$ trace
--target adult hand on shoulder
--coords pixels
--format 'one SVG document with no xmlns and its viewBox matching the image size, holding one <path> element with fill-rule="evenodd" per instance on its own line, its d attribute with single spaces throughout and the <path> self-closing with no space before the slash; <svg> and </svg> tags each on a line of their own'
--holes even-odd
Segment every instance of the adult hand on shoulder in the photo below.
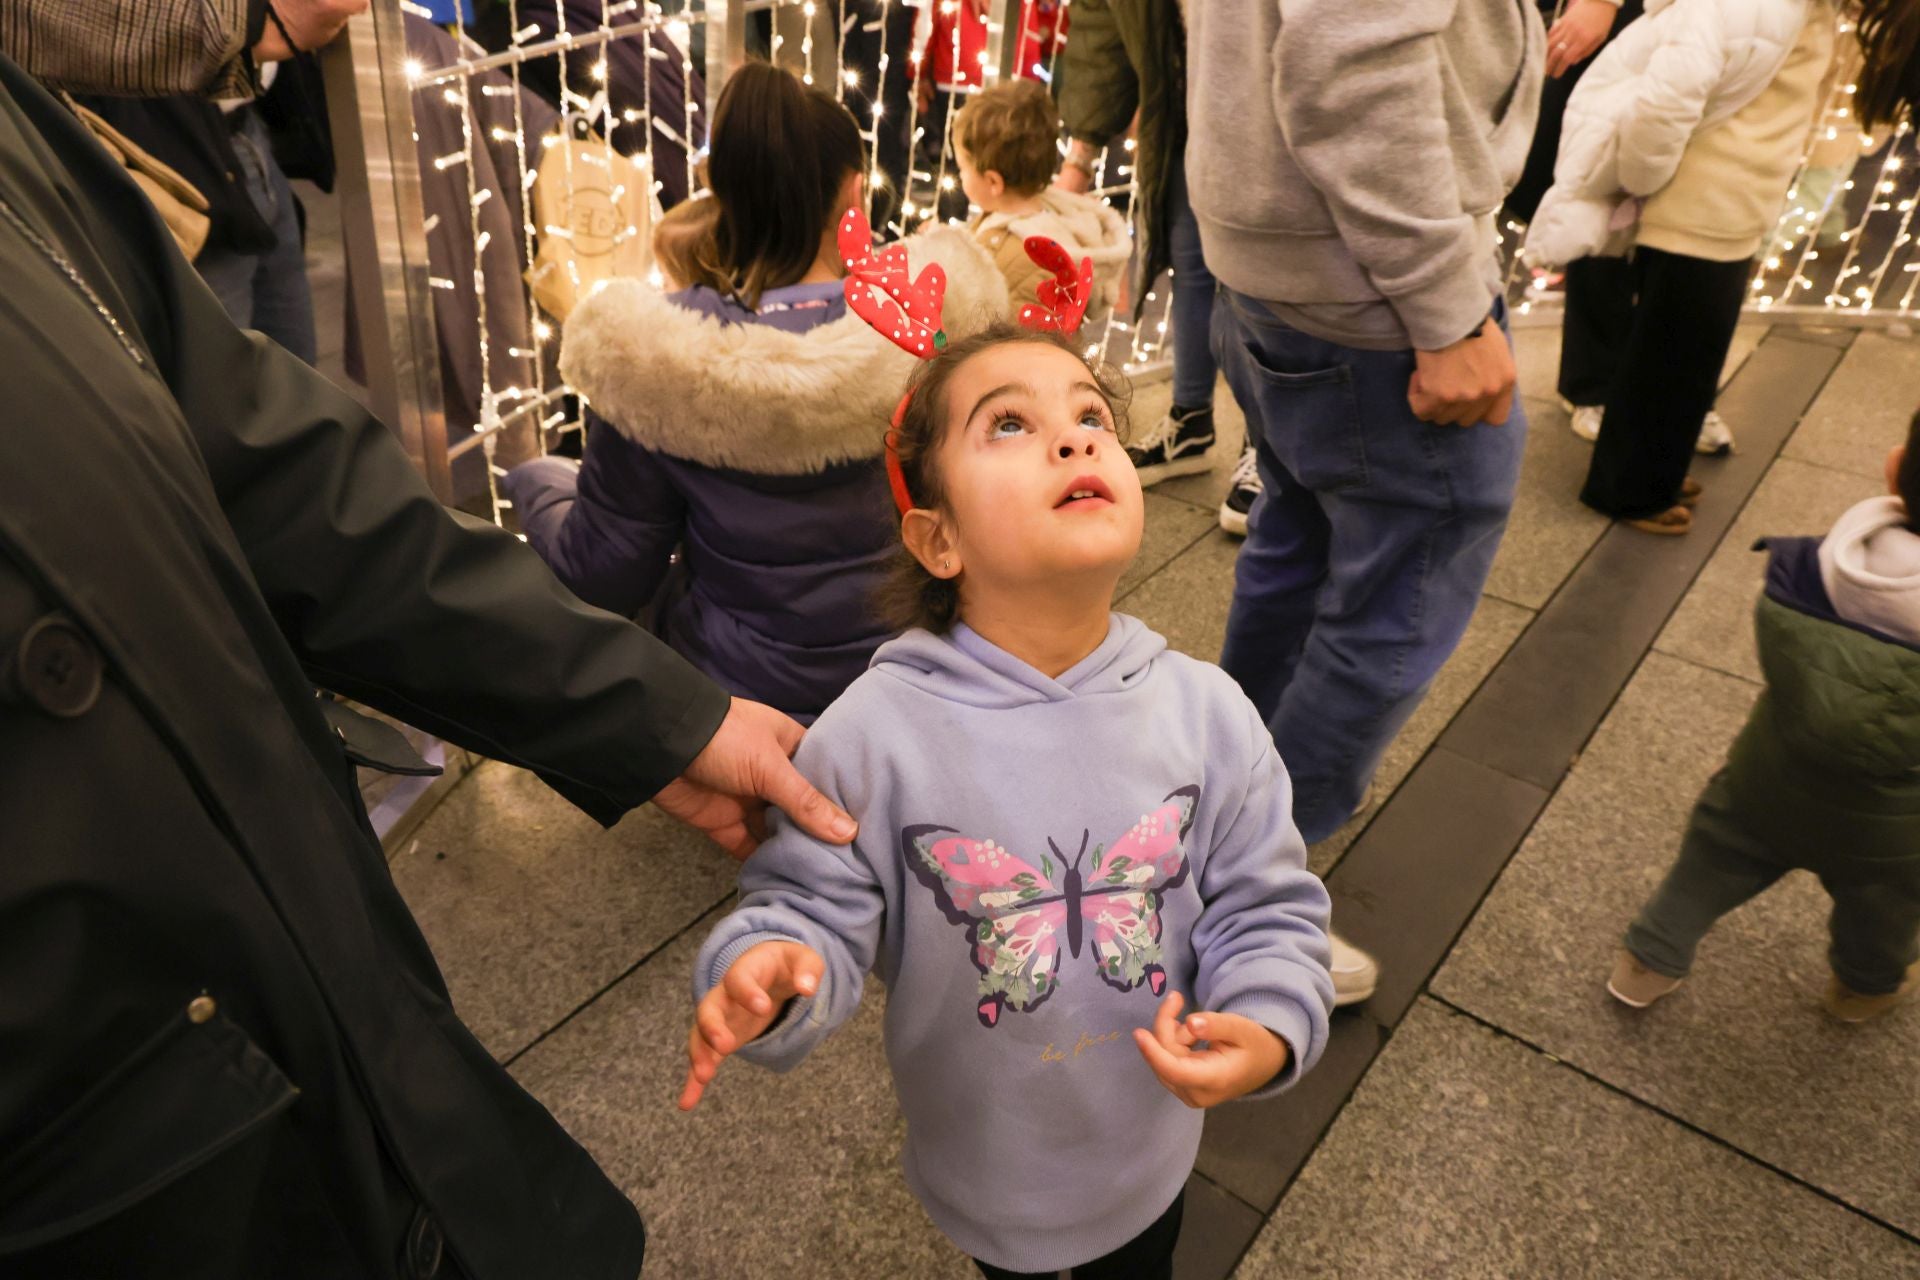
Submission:
<svg viewBox="0 0 1920 1280">
<path fill-rule="evenodd" d="M 1476 334 L 1437 351 L 1416 351 L 1416 370 L 1410 381 L 1408 399 L 1415 416 L 1426 422 L 1468 427 L 1483 422 L 1501 426 L 1509 418 L 1517 375 L 1510 346 L 1501 328 L 1489 319 Z"/>
<path fill-rule="evenodd" d="M 1619 6 L 1606 0 L 1573 0 L 1547 34 L 1546 72 L 1550 77 L 1559 78 L 1592 55 L 1607 38 L 1618 15 Z"/>
<path fill-rule="evenodd" d="M 736 859 L 746 859 L 765 835 L 765 809 L 769 803 L 778 807 L 811 836 L 833 844 L 849 844 L 858 830 L 854 820 L 807 782 L 790 761 L 804 734 L 802 727 L 772 707 L 735 697 L 718 731 L 681 776 L 661 790 L 652 802 L 671 816 L 705 833 Z"/>
<path fill-rule="evenodd" d="M 369 0 L 269 0 L 286 31 L 285 36 L 271 17 L 253 51 L 256 62 L 285 60 L 299 53 L 316 51 L 332 41 L 344 28 L 350 19 L 369 8 Z M 292 37 L 292 48 L 288 43 L 287 36 Z"/>
<path fill-rule="evenodd" d="M 824 973 L 824 961 L 818 953 L 798 942 L 768 941 L 749 948 L 732 965 L 719 983 L 700 1000 L 688 1044 L 690 1066 L 678 1104 L 681 1110 L 692 1110 L 726 1058 L 767 1030 L 790 999 L 814 994 Z"/>
<path fill-rule="evenodd" d="M 1207 1108 L 1238 1098 L 1271 1082 L 1286 1065 L 1290 1054 L 1286 1042 L 1262 1025 L 1240 1015 L 1224 1013 L 1195 1013 L 1182 1021 L 1179 1016 L 1184 1000 L 1178 992 L 1170 992 L 1157 1009 L 1153 1029 L 1138 1028 L 1133 1032 L 1137 1045 L 1159 1082 L 1189 1107 Z M 1207 1048 L 1194 1048 L 1203 1041 Z"/>
</svg>

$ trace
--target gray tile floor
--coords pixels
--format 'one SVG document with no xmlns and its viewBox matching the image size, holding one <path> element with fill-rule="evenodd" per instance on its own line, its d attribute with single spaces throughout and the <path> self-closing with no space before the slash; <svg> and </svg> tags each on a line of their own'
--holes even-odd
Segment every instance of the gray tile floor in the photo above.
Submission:
<svg viewBox="0 0 1920 1280">
<path fill-rule="evenodd" d="M 1660 1009 L 1634 1016 L 1607 1001 L 1600 986 L 1621 926 L 1667 865 L 1689 805 L 1757 694 L 1749 615 L 1763 563 L 1745 549 L 1757 533 L 1812 533 L 1878 484 L 1879 460 L 1920 398 L 1920 344 L 1880 334 L 1795 336 L 1747 325 L 1729 362 L 1726 407 L 1747 450 L 1711 473 L 1722 518 L 1674 547 L 1612 528 L 1573 500 L 1586 458 L 1552 392 L 1558 332 L 1537 326 L 1517 335 L 1531 433 L 1521 494 L 1485 600 L 1464 643 L 1388 756 L 1370 806 L 1313 854 L 1348 928 L 1389 960 L 1388 979 L 1373 1004 L 1338 1015 L 1333 1045 L 1316 1075 L 1283 1099 L 1211 1115 L 1176 1273 L 1184 1280 L 1224 1277 L 1920 1277 L 1919 1008 L 1860 1029 L 1827 1025 L 1813 1003 L 1824 970 L 1818 890 L 1795 880 L 1732 916 L 1704 947 L 1695 979 Z M 962 1277 L 973 1273 L 924 1218 L 893 1167 L 902 1131 L 879 1041 L 881 995 L 813 1060 L 785 1078 L 737 1068 L 692 1117 L 672 1108 L 681 1071 L 691 951 L 729 899 L 733 865 L 647 811 L 603 832 L 526 775 L 490 762 L 465 777 L 394 859 L 394 874 L 441 960 L 462 1015 L 638 1202 L 650 1222 L 649 1274 L 670 1277 Z M 1217 467 L 1154 492 L 1145 547 L 1120 604 L 1199 657 L 1218 655 L 1236 548 L 1212 523 L 1243 427 L 1222 387 Z M 319 245 L 323 366 L 338 371 L 338 283 Z M 1152 421 L 1168 398 L 1165 384 L 1139 388 L 1135 420 Z"/>
</svg>

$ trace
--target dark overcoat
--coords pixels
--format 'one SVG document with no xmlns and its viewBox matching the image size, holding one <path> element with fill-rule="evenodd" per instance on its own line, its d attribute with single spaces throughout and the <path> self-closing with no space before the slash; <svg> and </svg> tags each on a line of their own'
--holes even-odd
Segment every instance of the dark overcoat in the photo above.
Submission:
<svg viewBox="0 0 1920 1280">
<path fill-rule="evenodd" d="M 634 1207 L 463 1026 L 359 805 L 350 758 L 315 698 L 316 685 L 351 696 L 472 749 L 530 768 L 595 817 L 609 824 L 683 770 L 724 718 L 728 699 L 675 655 L 630 624 L 581 604 L 511 535 L 451 515 L 434 502 L 385 428 L 292 356 L 232 326 L 129 180 L 56 101 L 0 57 L 0 1276 L 37 1276 L 598 1278 L 628 1280 L 639 1271 L 644 1236 Z"/>
</svg>

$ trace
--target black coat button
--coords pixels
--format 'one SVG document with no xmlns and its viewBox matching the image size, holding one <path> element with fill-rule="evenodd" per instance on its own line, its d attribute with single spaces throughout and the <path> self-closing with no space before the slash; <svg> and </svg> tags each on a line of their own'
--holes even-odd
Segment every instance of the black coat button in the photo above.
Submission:
<svg viewBox="0 0 1920 1280">
<path fill-rule="evenodd" d="M 408 1273 L 415 1280 L 430 1280 L 441 1273 L 445 1253 L 444 1238 L 435 1220 L 423 1210 L 417 1210 L 407 1236 L 405 1250 Z"/>
<path fill-rule="evenodd" d="M 103 664 L 96 646 L 82 630 L 62 614 L 48 614 L 31 625 L 16 648 L 14 679 L 18 691 L 49 715 L 70 719 L 86 714 L 95 704 L 102 688 Z"/>
</svg>

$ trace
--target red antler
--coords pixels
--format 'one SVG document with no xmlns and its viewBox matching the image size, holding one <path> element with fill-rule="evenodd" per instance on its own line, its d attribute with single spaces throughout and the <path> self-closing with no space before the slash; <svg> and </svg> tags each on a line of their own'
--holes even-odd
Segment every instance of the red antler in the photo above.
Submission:
<svg viewBox="0 0 1920 1280">
<path fill-rule="evenodd" d="M 843 287 L 850 309 L 908 353 L 927 360 L 946 347 L 947 338 L 941 326 L 941 311 L 946 283 L 944 271 L 937 263 L 927 265 L 916 279 L 910 279 L 906 246 L 896 243 L 877 253 L 872 249 L 872 231 L 864 210 L 849 209 L 838 227 L 837 245 L 849 272 Z"/>
<path fill-rule="evenodd" d="M 1093 270 L 1091 257 L 1084 257 L 1076 265 L 1072 257 L 1061 245 L 1048 237 L 1032 236 L 1024 240 L 1024 249 L 1036 265 L 1054 273 L 1054 280 L 1042 282 L 1036 291 L 1040 306 L 1025 305 L 1020 312 L 1020 324 L 1031 329 L 1055 331 L 1069 336 L 1079 329 L 1092 294 Z"/>
</svg>

